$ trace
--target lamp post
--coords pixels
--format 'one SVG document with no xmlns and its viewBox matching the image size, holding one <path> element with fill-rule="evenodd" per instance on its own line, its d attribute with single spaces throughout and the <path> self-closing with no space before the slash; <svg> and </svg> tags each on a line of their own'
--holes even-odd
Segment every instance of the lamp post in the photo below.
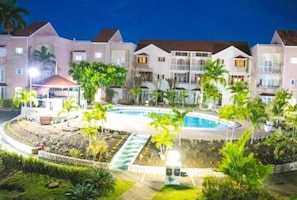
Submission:
<svg viewBox="0 0 297 200">
<path fill-rule="evenodd" d="M 29 71 L 29 79 L 30 77 L 29 86 L 30 102 L 30 111 L 32 108 L 32 99 L 31 101 L 32 95 L 31 97 L 32 93 L 32 84 L 33 78 L 38 76 L 39 74 L 39 72 L 37 68 L 30 68 Z"/>
<path fill-rule="evenodd" d="M 180 185 L 181 169 L 180 153 L 176 150 L 169 150 L 168 153 L 168 155 L 166 163 L 166 185 Z"/>
</svg>

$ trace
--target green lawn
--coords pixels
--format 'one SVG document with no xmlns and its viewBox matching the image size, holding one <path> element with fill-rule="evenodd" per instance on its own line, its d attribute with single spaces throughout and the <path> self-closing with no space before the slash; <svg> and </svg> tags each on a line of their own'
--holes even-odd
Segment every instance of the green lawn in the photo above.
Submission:
<svg viewBox="0 0 297 200">
<path fill-rule="evenodd" d="M 153 200 L 169 200 L 167 199 L 174 200 L 189 200 L 198 199 L 203 200 L 202 193 L 201 189 L 195 188 L 190 187 L 181 185 L 172 185 L 168 186 L 164 186 L 157 192 L 153 198 Z"/>
<path fill-rule="evenodd" d="M 25 174 L 21 172 L 18 172 L 14 174 L 4 179 L 5 180 L 0 180 L 0 200 L 11 200 L 15 199 L 22 200 L 40 200 L 40 199 L 44 200 L 65 199 L 64 193 L 72 186 L 70 182 L 66 180 L 60 179 L 56 179 L 50 178 L 46 176 L 35 174 Z M 108 197 L 100 198 L 98 199 L 103 200 L 107 199 L 110 200 L 115 200 L 122 194 L 128 190 L 133 186 L 134 182 L 124 180 L 120 180 L 116 179 L 116 186 L 115 191 L 111 193 Z M 52 189 L 47 188 L 48 183 L 54 181 L 59 182 L 59 187 Z"/>
</svg>

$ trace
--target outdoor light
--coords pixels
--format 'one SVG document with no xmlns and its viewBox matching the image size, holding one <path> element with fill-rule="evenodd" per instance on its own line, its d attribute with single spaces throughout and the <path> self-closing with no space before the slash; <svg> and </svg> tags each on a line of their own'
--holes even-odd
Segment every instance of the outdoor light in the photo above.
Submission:
<svg viewBox="0 0 297 200">
<path fill-rule="evenodd" d="M 38 76 L 39 74 L 39 70 L 36 68 L 30 68 L 29 71 L 29 76 L 30 80 L 29 84 L 30 100 L 30 111 L 32 108 L 32 103 L 31 99 L 32 89 L 32 82 L 33 78 Z"/>
<path fill-rule="evenodd" d="M 166 164 L 166 185 L 178 185 L 180 184 L 181 170 L 181 166 L 180 155 L 179 151 L 175 150 L 169 150 L 168 152 Z"/>
<path fill-rule="evenodd" d="M 168 156 L 167 160 L 170 161 L 179 161 L 180 157 L 180 155 L 179 151 L 175 150 L 169 150 L 168 152 Z"/>
</svg>

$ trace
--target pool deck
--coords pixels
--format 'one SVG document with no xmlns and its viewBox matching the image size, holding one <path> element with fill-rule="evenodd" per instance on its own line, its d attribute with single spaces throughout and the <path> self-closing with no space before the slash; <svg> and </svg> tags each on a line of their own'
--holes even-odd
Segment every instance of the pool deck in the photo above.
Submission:
<svg viewBox="0 0 297 200">
<path fill-rule="evenodd" d="M 138 115 L 126 115 L 114 113 L 107 113 L 107 120 L 104 124 L 104 128 L 119 130 L 141 134 L 150 134 L 150 135 L 154 134 L 154 129 L 148 125 L 151 120 L 147 117 Z M 226 138 L 230 139 L 232 134 L 232 129 L 209 129 L 187 128 L 182 128 L 181 133 L 181 138 L 185 139 L 206 140 L 226 140 Z M 251 127 L 250 123 L 246 121 L 240 123 L 240 126 L 234 129 L 233 139 L 239 138 L 243 132 L 247 129 Z M 273 132 L 265 132 L 262 125 L 259 131 L 255 131 L 255 138 L 261 138 L 269 135 Z M 206 115 L 213 117 L 217 117 L 217 113 L 209 111 L 192 111 L 195 113 Z M 143 109 L 151 109 L 148 107 L 130 107 L 136 109 L 138 108 Z M 157 108 L 152 108 L 151 112 L 152 111 Z M 164 109 L 163 107 L 159 109 Z"/>
</svg>

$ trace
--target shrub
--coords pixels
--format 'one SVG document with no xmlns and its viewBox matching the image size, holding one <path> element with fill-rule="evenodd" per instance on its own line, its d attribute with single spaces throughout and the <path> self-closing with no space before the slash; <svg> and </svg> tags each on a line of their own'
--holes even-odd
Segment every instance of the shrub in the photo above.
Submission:
<svg viewBox="0 0 297 200">
<path fill-rule="evenodd" d="M 211 177 L 205 177 L 202 184 L 202 192 L 205 198 L 209 200 L 216 200 L 220 199 L 229 200 L 254 200 L 258 199 L 265 200 L 279 200 L 280 198 L 270 193 L 262 188 L 253 188 L 246 185 L 243 185 L 238 183 L 229 177 L 218 178 L 209 176 Z"/>
</svg>

